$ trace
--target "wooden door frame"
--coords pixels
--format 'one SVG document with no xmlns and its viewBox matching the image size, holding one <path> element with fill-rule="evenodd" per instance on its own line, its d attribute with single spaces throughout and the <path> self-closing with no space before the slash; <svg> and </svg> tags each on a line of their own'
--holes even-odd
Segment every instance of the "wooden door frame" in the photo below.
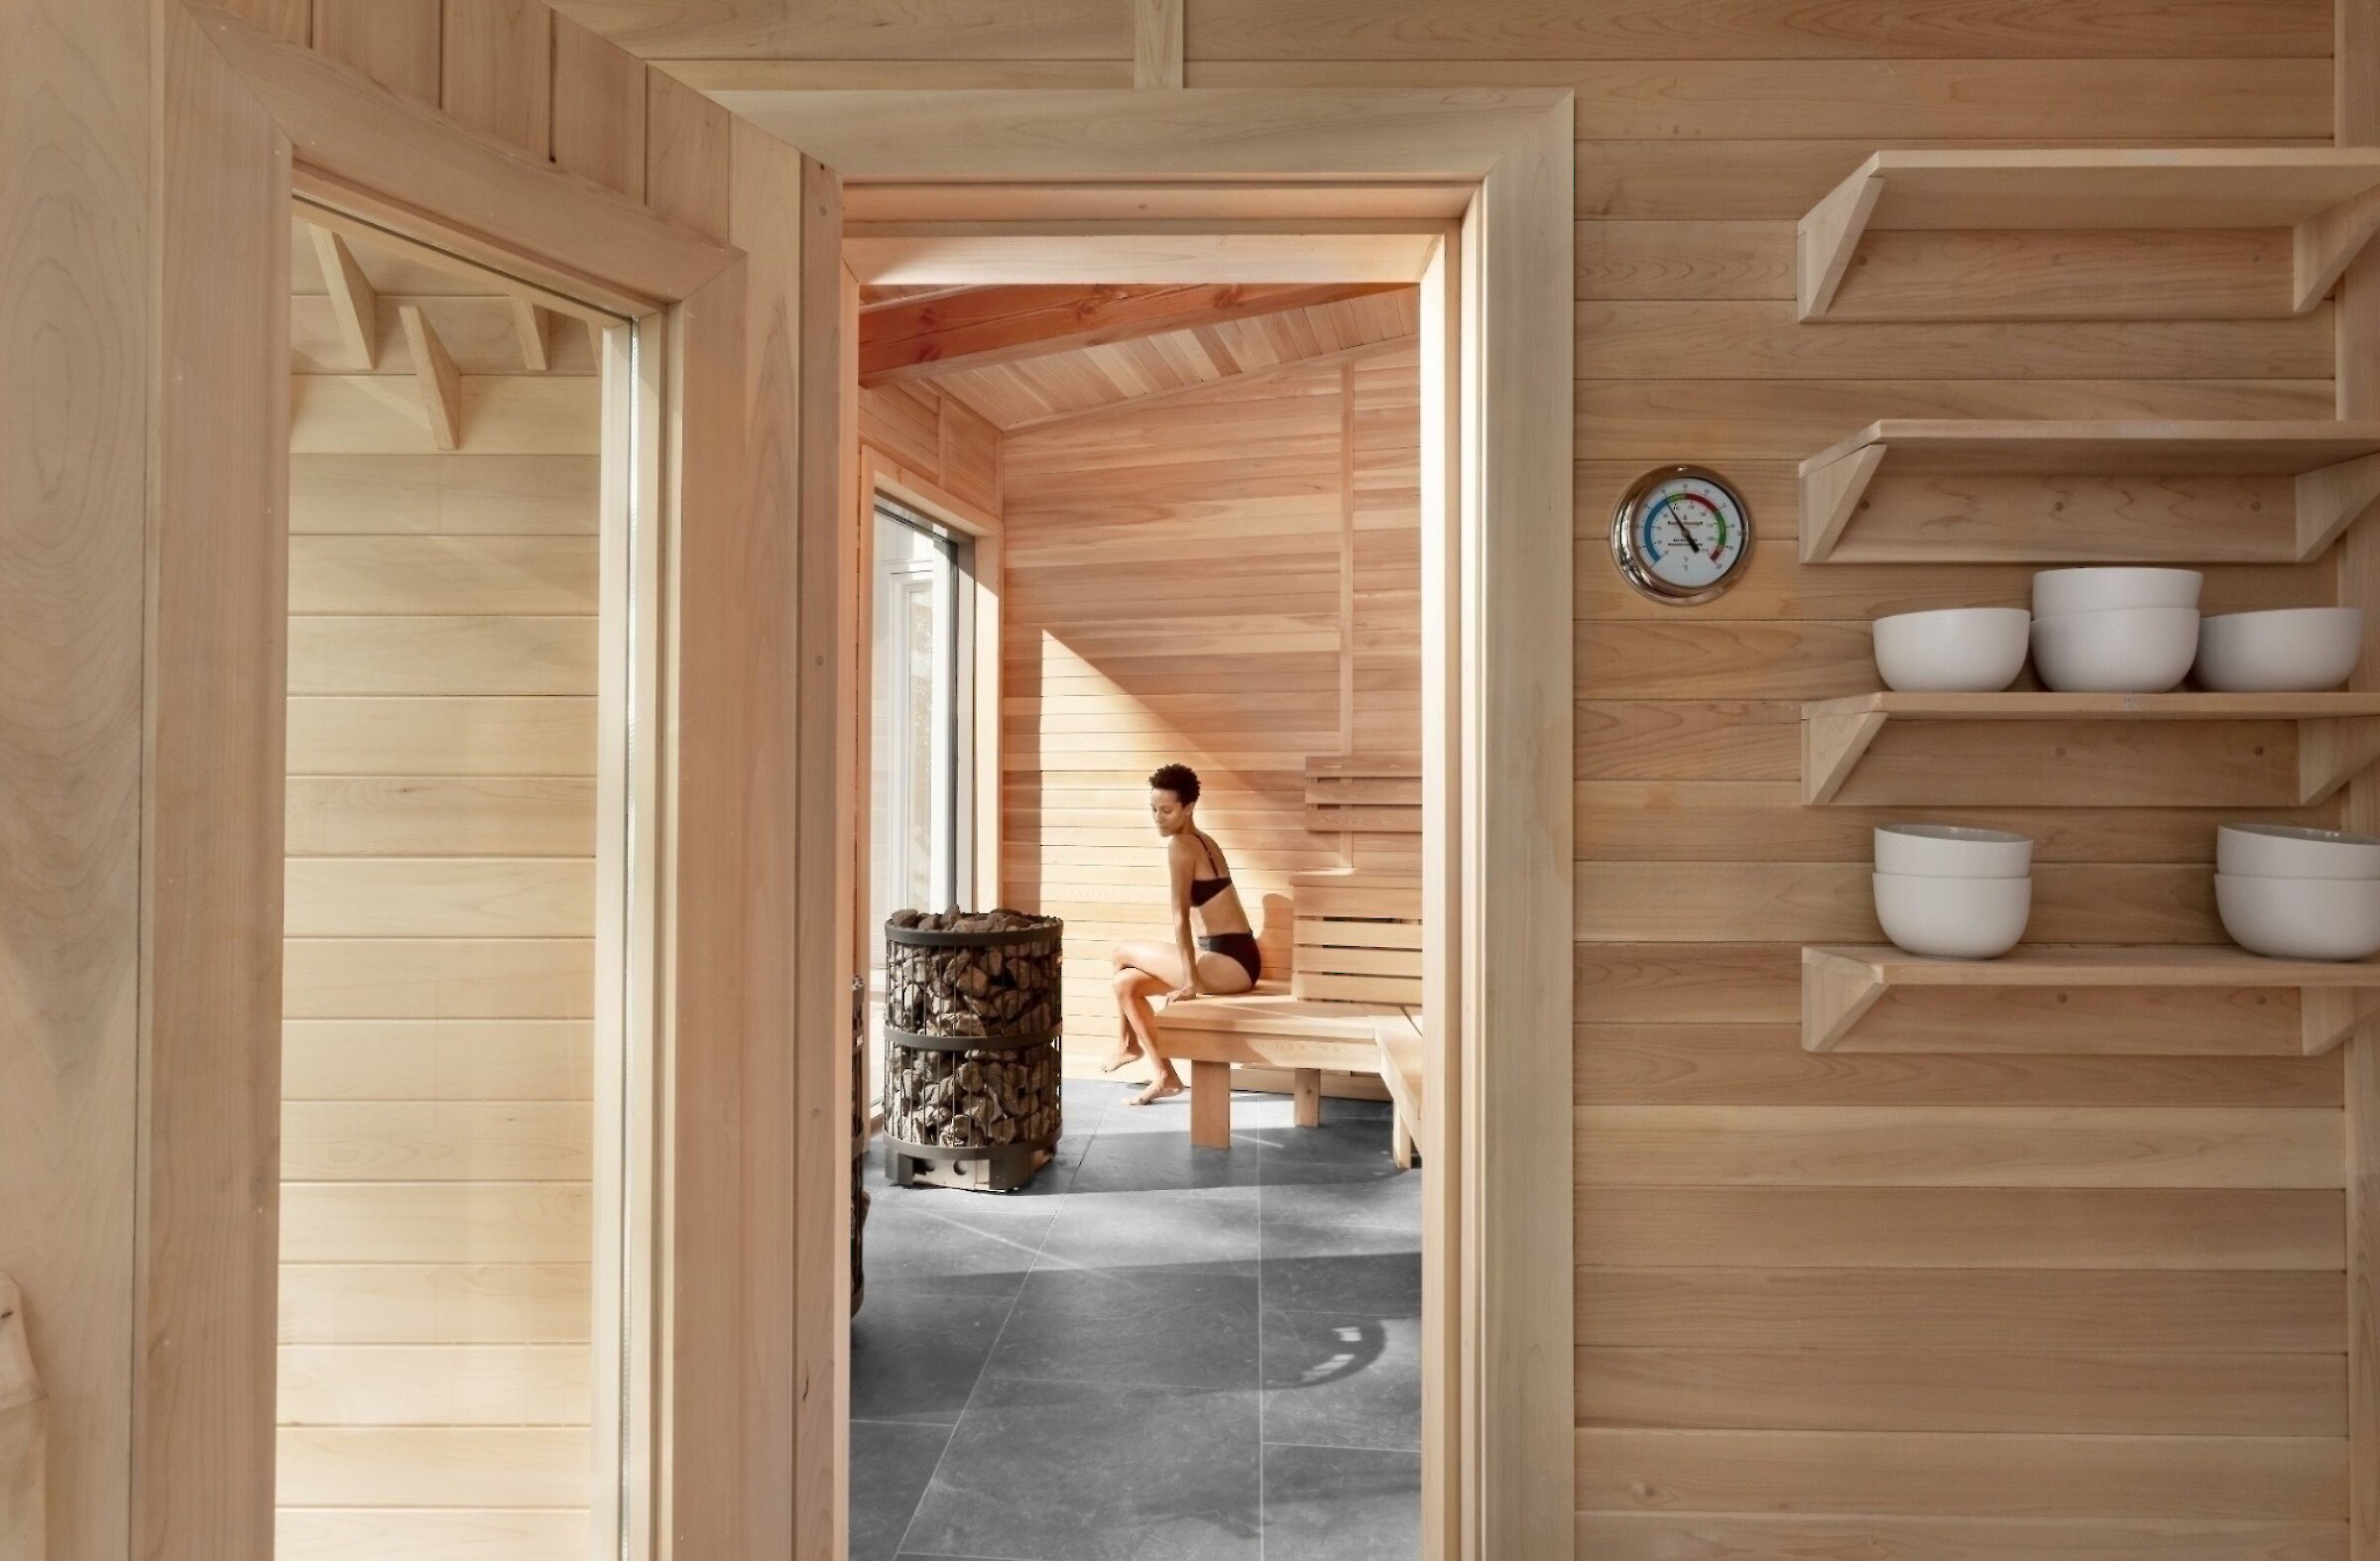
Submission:
<svg viewBox="0 0 2380 1561">
<path fill-rule="evenodd" d="M 290 367 L 288 247 L 297 196 L 343 225 L 444 250 L 504 275 L 542 306 L 601 325 L 636 324 L 640 346 L 668 344 L 668 383 L 646 361 L 628 379 L 617 330 L 606 345 L 622 387 L 606 416 L 637 403 L 640 434 L 683 423 L 688 385 L 740 383 L 748 359 L 742 341 L 702 327 L 743 309 L 750 266 L 743 254 L 383 89 L 358 72 L 201 4 L 163 5 L 153 336 L 147 727 L 144 757 L 144 914 L 148 964 L 139 1062 L 131 1515 L 135 1554 L 256 1561 L 274 1547 Z M 706 576 L 749 577 L 733 543 L 765 512 L 740 482 L 743 442 L 684 432 L 641 449 L 639 487 L 667 534 L 671 590 L 710 598 Z M 704 943 L 718 920 L 708 890 L 664 881 L 652 974 L 673 980 L 658 994 L 665 1108 L 707 1122 L 744 1091 L 722 1062 L 748 1035 L 681 1001 L 720 967 Z M 739 1405 L 681 1360 L 748 1344 L 683 1302 L 664 1296 L 642 1391 L 654 1395 L 661 1431 L 710 1448 L 741 1433 Z M 690 1175 L 708 1197 L 735 1145 L 679 1125 L 661 1134 L 674 1152 L 658 1224 L 687 1267 L 741 1272 L 748 1255 L 675 1214 Z M 669 615 L 674 642 L 636 649 L 642 667 L 682 685 L 726 678 L 750 626 L 732 589 L 702 640 Z M 702 778 L 739 770 L 746 735 L 718 721 L 684 730 L 689 698 L 662 688 L 674 729 L 662 761 L 682 820 Z M 658 846 L 662 873 L 717 864 L 716 830 L 687 822 Z M 673 1448 L 637 1443 L 647 1509 L 679 1487 Z M 607 790 L 620 797 L 636 780 L 612 775 Z"/>
<path fill-rule="evenodd" d="M 1033 281 L 1036 249 L 1074 269 L 1081 245 L 1105 245 L 1116 281 L 1282 281 L 1301 261 L 1329 275 L 1420 281 L 1424 300 L 1423 489 L 1425 795 L 1425 1011 L 1452 1031 L 1433 1037 L 1425 1226 L 1424 1556 L 1570 1555 L 1574 1541 L 1571 1153 L 1573 672 L 1571 663 L 1573 104 L 1561 91 L 819 91 L 737 87 L 708 94 L 732 113 L 836 172 L 853 224 L 843 250 L 875 281 L 899 276 Z"/>
</svg>

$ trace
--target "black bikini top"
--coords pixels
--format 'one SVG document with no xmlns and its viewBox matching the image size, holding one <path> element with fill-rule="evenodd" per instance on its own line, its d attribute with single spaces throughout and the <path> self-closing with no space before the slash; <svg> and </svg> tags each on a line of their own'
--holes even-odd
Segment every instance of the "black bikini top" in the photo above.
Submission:
<svg viewBox="0 0 2380 1561">
<path fill-rule="evenodd" d="M 1233 885 L 1227 867 L 1222 876 L 1211 878 L 1193 878 L 1189 887 L 1188 899 L 1191 908 L 1201 907 Z M 1223 866 L 1221 855 L 1207 838 L 1194 830 L 1193 834 L 1209 857 L 1219 866 Z"/>
</svg>

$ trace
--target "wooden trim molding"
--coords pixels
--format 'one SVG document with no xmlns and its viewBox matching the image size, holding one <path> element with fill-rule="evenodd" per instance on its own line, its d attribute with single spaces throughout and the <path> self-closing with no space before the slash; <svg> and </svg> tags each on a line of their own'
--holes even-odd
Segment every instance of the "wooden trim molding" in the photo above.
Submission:
<svg viewBox="0 0 2380 1561">
<path fill-rule="evenodd" d="M 729 261 L 725 249 L 657 217 L 645 206 L 496 138 L 477 133 L 427 105 L 390 91 L 361 72 L 210 7 L 190 2 L 187 9 L 289 140 L 305 175 L 298 185 L 310 199 L 432 242 L 502 271 L 538 256 L 533 281 L 628 315 L 651 313 L 693 294 Z"/>
</svg>

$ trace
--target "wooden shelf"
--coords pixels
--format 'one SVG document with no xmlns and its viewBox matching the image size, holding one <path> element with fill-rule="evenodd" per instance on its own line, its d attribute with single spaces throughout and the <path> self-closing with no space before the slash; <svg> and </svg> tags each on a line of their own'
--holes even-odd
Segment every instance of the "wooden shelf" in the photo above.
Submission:
<svg viewBox="0 0 2380 1561">
<path fill-rule="evenodd" d="M 2293 301 L 2301 315 L 2315 307 L 2380 224 L 2380 150 L 2318 147 L 2279 149 L 2161 149 L 2005 151 L 1879 151 L 1801 218 L 1798 237 L 1798 311 L 1803 320 L 1823 319 L 1866 230 L 2291 228 L 2293 232 Z"/>
<path fill-rule="evenodd" d="M 1802 1032 L 1805 1050 L 1828 1051 L 1840 1047 L 1861 1018 L 1892 988 L 2095 988 L 2297 989 L 2301 995 L 2301 1045 L 2307 1055 L 2327 1052 L 2380 1014 L 2380 961 L 2338 963 L 2269 959 L 2232 946 L 2023 946 L 1996 960 L 1964 961 L 1919 957 L 1888 946 L 1807 947 L 1803 948 Z"/>
<path fill-rule="evenodd" d="M 1891 420 L 1877 421 L 1801 463 L 1800 552 L 1803 562 L 1828 561 L 1879 473 L 2079 476 L 2287 475 L 2296 478 L 2296 555 L 2285 562 L 2317 558 L 2380 501 L 2380 423 L 2316 420 L 2228 421 L 2162 421 Z M 1908 561 L 1963 561 L 1956 553 L 1931 545 Z M 2190 561 L 2179 549 L 2171 561 Z"/>
<path fill-rule="evenodd" d="M 1890 718 L 1945 721 L 2092 720 L 2289 721 L 2298 725 L 2299 804 L 2321 801 L 2380 758 L 2380 693 L 2236 694 L 2190 692 L 2155 694 L 2082 694 L 2024 691 L 1993 693 L 1879 693 L 1807 703 L 1802 711 L 1802 800 L 1813 806 L 1834 800 Z"/>
</svg>

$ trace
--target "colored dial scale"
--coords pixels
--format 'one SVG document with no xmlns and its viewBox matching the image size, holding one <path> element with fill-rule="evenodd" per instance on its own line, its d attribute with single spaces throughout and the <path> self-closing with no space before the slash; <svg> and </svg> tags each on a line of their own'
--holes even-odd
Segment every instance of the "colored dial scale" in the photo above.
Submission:
<svg viewBox="0 0 2380 1561">
<path fill-rule="evenodd" d="M 1730 571 L 1741 552 L 1747 530 L 1740 507 L 1733 495 L 1712 481 L 1682 475 L 1658 484 L 1638 500 L 1635 525 L 1637 550 L 1645 572 L 1661 583 L 1682 591 L 1697 591 L 1715 585 Z"/>
</svg>

